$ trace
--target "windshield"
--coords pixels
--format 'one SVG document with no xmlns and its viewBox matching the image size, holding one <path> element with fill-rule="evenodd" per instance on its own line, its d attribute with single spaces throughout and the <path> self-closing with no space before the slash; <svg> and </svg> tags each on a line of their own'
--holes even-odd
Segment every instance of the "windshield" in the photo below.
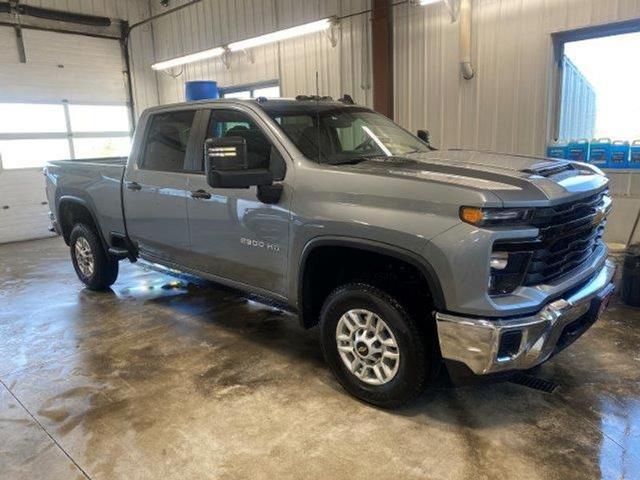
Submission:
<svg viewBox="0 0 640 480">
<path fill-rule="evenodd" d="M 427 145 L 385 117 L 369 110 L 349 107 L 319 110 L 303 109 L 283 111 L 266 111 L 277 122 L 288 137 L 305 156 L 321 163 L 339 164 L 365 160 L 374 157 L 386 157 L 401 156 L 409 153 L 429 151 Z"/>
</svg>

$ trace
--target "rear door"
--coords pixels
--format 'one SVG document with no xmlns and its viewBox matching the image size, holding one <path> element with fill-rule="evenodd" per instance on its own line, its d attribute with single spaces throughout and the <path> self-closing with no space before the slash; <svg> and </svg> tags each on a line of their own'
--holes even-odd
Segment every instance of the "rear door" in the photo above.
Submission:
<svg viewBox="0 0 640 480">
<path fill-rule="evenodd" d="M 204 130 L 200 136 L 202 147 L 197 150 L 199 154 L 188 182 L 190 195 L 187 199 L 192 258 L 201 271 L 253 287 L 282 295 L 286 293 L 286 280 L 289 225 L 290 221 L 290 192 L 285 181 L 286 170 L 285 161 L 274 138 L 261 122 L 250 113 L 238 107 L 220 105 L 211 110 L 210 117 L 203 122 Z M 276 181 L 284 182 L 284 193 L 277 204 L 263 204 L 257 197 L 257 187 L 242 189 L 213 188 L 208 185 L 204 172 L 204 139 L 225 136 L 242 137 L 247 141 L 248 157 L 251 168 L 270 168 Z"/>
<path fill-rule="evenodd" d="M 153 114 L 147 119 L 144 136 L 140 150 L 137 154 L 137 161 L 129 165 L 125 174 L 123 193 L 126 223 L 129 236 L 137 244 L 142 256 L 153 260 L 186 265 L 189 254 L 189 240 L 187 214 L 188 177 L 185 173 L 185 166 L 189 158 L 193 155 L 194 143 L 191 135 L 197 115 L 197 109 L 161 111 Z"/>
</svg>

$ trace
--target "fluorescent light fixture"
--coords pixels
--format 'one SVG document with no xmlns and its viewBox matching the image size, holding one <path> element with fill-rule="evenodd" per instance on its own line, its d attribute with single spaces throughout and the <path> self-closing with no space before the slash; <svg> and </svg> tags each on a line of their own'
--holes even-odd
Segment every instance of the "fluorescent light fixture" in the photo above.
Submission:
<svg viewBox="0 0 640 480">
<path fill-rule="evenodd" d="M 180 57 L 168 60 L 153 64 L 152 67 L 155 70 L 162 70 L 171 68 L 203 60 L 217 57 L 222 55 L 225 51 L 225 47 L 216 47 L 211 49 L 206 50 L 190 54 Z"/>
<path fill-rule="evenodd" d="M 324 19 L 278 31 L 263 35 L 232 43 L 227 46 L 221 46 L 153 64 L 152 67 L 155 70 L 163 70 L 203 60 L 217 57 L 222 55 L 228 50 L 233 52 L 243 50 L 301 36 L 326 30 L 331 27 L 335 21 L 335 17 L 329 17 Z"/>
<path fill-rule="evenodd" d="M 419 0 L 419 5 L 422 6 L 430 5 L 432 4 L 439 3 L 444 0 Z"/>
<path fill-rule="evenodd" d="M 232 43 L 228 45 L 229 51 L 236 51 L 243 50 L 272 43 L 305 35 L 322 31 L 330 28 L 334 21 L 333 17 L 329 17 L 321 20 L 281 30 L 271 33 L 248 39 Z"/>
</svg>

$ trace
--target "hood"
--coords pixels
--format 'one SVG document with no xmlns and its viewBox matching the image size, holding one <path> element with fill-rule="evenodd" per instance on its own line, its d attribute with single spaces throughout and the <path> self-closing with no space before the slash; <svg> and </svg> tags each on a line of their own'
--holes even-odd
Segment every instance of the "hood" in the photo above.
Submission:
<svg viewBox="0 0 640 480">
<path fill-rule="evenodd" d="M 459 150 L 446 150 L 411 154 L 400 157 L 376 157 L 354 165 L 342 165 L 337 168 L 357 171 L 370 174 L 407 178 L 418 181 L 445 183 L 493 193 L 501 199 L 506 206 L 530 206 L 554 204 L 581 198 L 606 187 L 608 180 L 597 168 L 585 164 L 555 159 L 479 151 Z"/>
</svg>

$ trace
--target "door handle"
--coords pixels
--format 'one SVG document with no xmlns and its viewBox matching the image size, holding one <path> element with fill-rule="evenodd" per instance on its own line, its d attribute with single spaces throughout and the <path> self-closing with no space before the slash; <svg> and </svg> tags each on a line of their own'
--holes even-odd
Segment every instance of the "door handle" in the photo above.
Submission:
<svg viewBox="0 0 640 480">
<path fill-rule="evenodd" d="M 142 186 L 138 183 L 134 181 L 129 181 L 131 182 L 126 182 L 126 187 L 131 190 L 138 191 L 142 190 Z"/>
<path fill-rule="evenodd" d="M 211 193 L 204 191 L 206 190 L 198 189 L 200 190 L 192 191 L 190 194 L 192 198 L 197 199 L 210 199 L 212 195 L 211 194 Z"/>
</svg>

